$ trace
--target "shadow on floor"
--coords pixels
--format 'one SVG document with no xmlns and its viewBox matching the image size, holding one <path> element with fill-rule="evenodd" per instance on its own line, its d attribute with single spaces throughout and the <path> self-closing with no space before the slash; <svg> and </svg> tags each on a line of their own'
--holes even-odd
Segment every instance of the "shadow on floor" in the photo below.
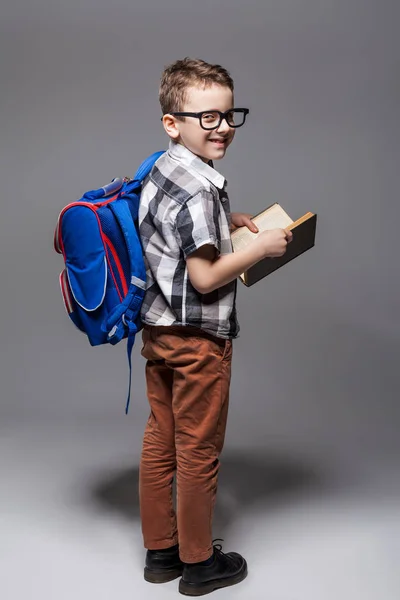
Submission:
<svg viewBox="0 0 400 600">
<path fill-rule="evenodd" d="M 254 505 L 266 507 L 285 502 L 294 502 L 299 495 L 319 488 L 323 485 L 322 477 L 311 468 L 301 464 L 270 457 L 256 457 L 250 454 L 227 452 L 221 458 L 218 492 L 214 520 L 214 528 L 220 536 L 238 514 L 248 513 Z M 89 491 L 90 500 L 105 510 L 117 511 L 120 515 L 132 520 L 139 520 L 138 481 L 139 473 L 137 468 L 108 474 L 94 481 Z"/>
</svg>

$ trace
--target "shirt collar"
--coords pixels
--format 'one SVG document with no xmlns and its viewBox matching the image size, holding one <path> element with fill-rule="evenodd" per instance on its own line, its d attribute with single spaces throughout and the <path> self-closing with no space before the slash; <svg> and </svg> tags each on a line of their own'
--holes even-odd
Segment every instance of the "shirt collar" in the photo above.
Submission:
<svg viewBox="0 0 400 600">
<path fill-rule="evenodd" d="M 224 176 L 215 170 L 211 165 L 206 163 L 184 146 L 172 140 L 170 140 L 168 152 L 172 158 L 178 160 L 187 166 L 195 170 L 207 179 L 219 189 L 223 189 L 226 183 Z"/>
</svg>

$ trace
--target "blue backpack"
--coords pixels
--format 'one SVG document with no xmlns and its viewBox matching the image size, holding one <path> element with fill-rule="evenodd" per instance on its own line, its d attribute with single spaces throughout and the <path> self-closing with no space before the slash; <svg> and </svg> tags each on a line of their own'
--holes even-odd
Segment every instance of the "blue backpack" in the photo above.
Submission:
<svg viewBox="0 0 400 600">
<path fill-rule="evenodd" d="M 54 237 L 55 251 L 63 255 L 65 267 L 60 276 L 60 285 L 66 311 L 77 328 L 86 334 L 91 345 L 95 346 L 108 343 L 114 345 L 127 337 L 127 350 L 130 373 L 126 413 L 128 412 L 131 388 L 131 353 L 136 334 L 141 328 L 140 311 L 145 291 L 146 271 L 138 228 L 138 213 L 142 184 L 156 161 L 165 152 L 161 151 L 153 154 L 142 163 L 133 179 L 127 178 L 117 178 L 102 188 L 86 192 L 80 200 L 68 204 L 59 215 Z"/>
</svg>

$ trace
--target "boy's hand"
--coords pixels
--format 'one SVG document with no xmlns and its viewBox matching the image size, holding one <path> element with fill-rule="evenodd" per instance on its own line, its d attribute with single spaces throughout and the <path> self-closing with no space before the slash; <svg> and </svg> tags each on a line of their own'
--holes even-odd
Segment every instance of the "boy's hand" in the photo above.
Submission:
<svg viewBox="0 0 400 600">
<path fill-rule="evenodd" d="M 274 229 L 261 232 L 260 234 L 253 243 L 258 244 L 262 247 L 262 250 L 265 257 L 279 257 L 284 255 L 287 249 L 287 244 L 291 242 L 293 238 L 293 234 L 290 230 L 282 229 Z"/>
<path fill-rule="evenodd" d="M 252 215 L 244 213 L 231 213 L 231 219 L 233 227 L 232 228 L 233 230 L 239 227 L 245 226 L 254 233 L 258 233 L 258 228 L 251 219 Z"/>
</svg>

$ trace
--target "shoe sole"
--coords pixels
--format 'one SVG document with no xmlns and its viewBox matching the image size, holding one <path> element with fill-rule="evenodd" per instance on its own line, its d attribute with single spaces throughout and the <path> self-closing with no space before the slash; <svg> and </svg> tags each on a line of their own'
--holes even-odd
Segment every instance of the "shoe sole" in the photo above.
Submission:
<svg viewBox="0 0 400 600">
<path fill-rule="evenodd" d="M 183 567 L 167 570 L 151 570 L 145 567 L 144 572 L 144 578 L 147 582 L 157 584 L 166 583 L 174 580 L 182 576 L 183 571 Z"/>
<path fill-rule="evenodd" d="M 195 583 L 185 582 L 182 578 L 179 583 L 179 592 L 184 595 L 191 596 L 199 596 L 208 594 L 218 589 L 231 586 L 239 583 L 245 579 L 248 574 L 247 564 L 244 560 L 244 564 L 240 572 L 233 577 L 214 580 L 203 583 Z"/>
</svg>

